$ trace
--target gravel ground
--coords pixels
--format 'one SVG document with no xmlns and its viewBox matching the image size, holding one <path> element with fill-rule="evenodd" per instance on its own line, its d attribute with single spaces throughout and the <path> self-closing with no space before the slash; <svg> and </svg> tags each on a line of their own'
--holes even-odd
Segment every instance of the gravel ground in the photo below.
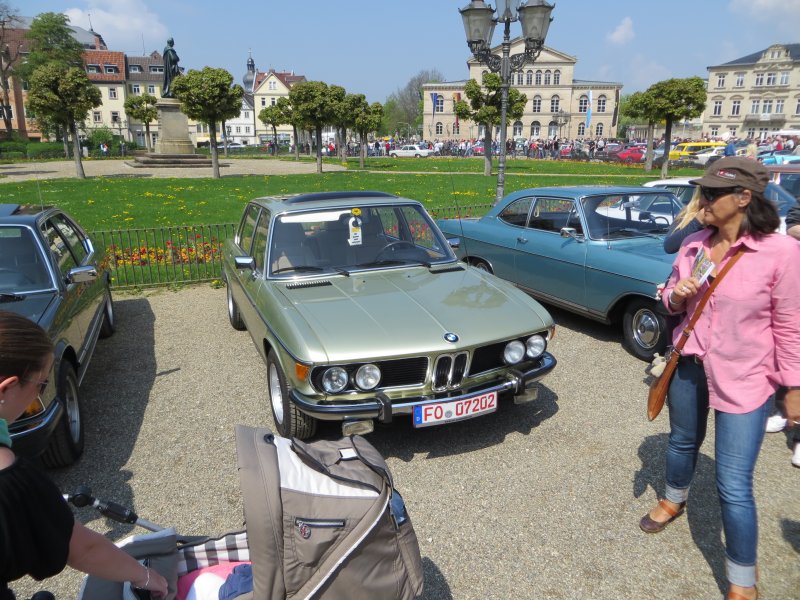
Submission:
<svg viewBox="0 0 800 600">
<path fill-rule="evenodd" d="M 406 420 L 378 430 L 368 437 L 385 456 L 404 495 L 420 541 L 425 570 L 425 599 L 526 599 L 647 598 L 718 599 L 724 590 L 724 558 L 719 507 L 714 489 L 713 431 L 704 447 L 686 515 L 658 536 L 641 533 L 637 522 L 663 490 L 663 464 L 668 424 L 664 414 L 651 424 L 645 419 L 644 365 L 620 349 L 620 336 L 613 329 L 553 310 L 559 328 L 551 347 L 560 364 L 545 381 L 538 400 L 528 405 L 505 404 L 493 415 L 447 426 L 414 430 Z M 98 496 L 134 507 L 141 516 L 188 534 L 218 534 L 242 529 L 242 510 L 235 465 L 233 426 L 237 423 L 271 426 L 265 395 L 265 369 L 247 333 L 234 331 L 227 323 L 224 290 L 197 286 L 179 291 L 117 297 L 118 331 L 111 339 L 101 340 L 82 388 L 88 441 L 84 457 L 73 467 L 51 473 L 63 490 L 88 482 Z M 756 493 L 760 514 L 760 591 L 763 599 L 798 599 L 800 536 L 798 471 L 792 468 L 785 434 L 767 435 L 757 470 Z M 60 598 L 76 597 L 80 576 L 70 570 L 42 584 L 27 579 L 16 584 L 20 599 L 44 587 Z M 117 540 L 132 531 L 83 509 L 76 514 L 91 527 Z M 322 435 L 337 437 L 336 427 L 325 427 Z"/>
<path fill-rule="evenodd" d="M 200 178 L 212 176 L 212 167 L 192 168 L 134 168 L 128 165 L 122 160 L 83 160 L 83 165 L 86 177 L 115 176 L 177 178 Z M 287 160 L 255 159 L 226 159 L 222 158 L 220 172 L 222 177 L 233 175 L 280 175 L 316 173 L 316 163 L 298 162 Z M 38 179 L 76 178 L 75 163 L 71 160 L 24 163 L 0 165 L 0 183 L 7 183 Z M 323 172 L 347 170 L 340 165 L 330 164 L 323 164 Z"/>
</svg>

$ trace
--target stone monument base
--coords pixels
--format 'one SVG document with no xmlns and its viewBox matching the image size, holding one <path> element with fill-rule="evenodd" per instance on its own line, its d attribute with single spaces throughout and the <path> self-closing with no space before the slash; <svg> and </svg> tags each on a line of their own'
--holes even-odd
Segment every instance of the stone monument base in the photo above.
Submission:
<svg viewBox="0 0 800 600">
<path fill-rule="evenodd" d="M 187 116 L 180 109 L 180 102 L 172 98 L 160 98 L 157 103 L 159 126 L 159 136 L 155 146 L 155 154 L 176 155 L 194 154 L 194 148 L 189 135 Z"/>
</svg>

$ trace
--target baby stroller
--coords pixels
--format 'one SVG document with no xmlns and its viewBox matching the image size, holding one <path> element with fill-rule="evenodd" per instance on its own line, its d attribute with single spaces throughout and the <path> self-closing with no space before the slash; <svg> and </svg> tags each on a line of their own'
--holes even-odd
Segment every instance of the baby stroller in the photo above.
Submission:
<svg viewBox="0 0 800 600">
<path fill-rule="evenodd" d="M 169 583 L 168 600 L 175 599 L 180 583 L 206 569 L 243 562 L 251 564 L 252 590 L 235 597 L 244 600 L 302 599 L 411 600 L 422 593 L 423 583 L 421 559 L 417 539 L 400 494 L 394 488 L 390 472 L 380 453 L 360 435 L 333 441 L 304 442 L 275 436 L 267 429 L 236 426 L 237 459 L 244 507 L 246 531 L 227 534 L 219 538 L 182 538 L 172 529 L 162 529 L 117 506 L 99 502 L 84 493 L 69 497 L 78 506 L 91 501 L 103 514 L 120 521 L 139 524 L 155 533 L 134 536 L 119 543 L 123 549 L 163 575 Z M 129 597 L 129 586 L 86 576 L 78 600 L 114 600 Z"/>
</svg>

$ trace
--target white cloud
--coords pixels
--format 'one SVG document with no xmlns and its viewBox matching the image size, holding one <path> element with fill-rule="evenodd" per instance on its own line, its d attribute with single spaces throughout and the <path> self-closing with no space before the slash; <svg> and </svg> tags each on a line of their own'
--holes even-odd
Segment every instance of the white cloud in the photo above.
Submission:
<svg viewBox="0 0 800 600">
<path fill-rule="evenodd" d="M 141 53 L 143 48 L 147 55 L 154 49 L 161 51 L 169 35 L 167 28 L 160 20 L 158 15 L 149 8 L 143 0 L 89 0 L 87 8 L 69 8 L 63 12 L 70 18 L 70 24 L 89 29 L 91 20 L 91 28 L 102 36 L 109 49 L 123 51 L 133 54 Z"/>
<path fill-rule="evenodd" d="M 617 27 L 611 33 L 607 34 L 606 39 L 613 44 L 622 45 L 631 41 L 635 36 L 633 28 L 633 20 L 629 17 L 624 17 Z"/>
<path fill-rule="evenodd" d="M 746 20 L 751 20 L 769 25 L 777 33 L 783 33 L 792 37 L 789 41 L 794 41 L 798 23 L 800 23 L 800 3 L 796 0 L 730 0 L 729 8 L 732 12 L 741 16 Z"/>
</svg>

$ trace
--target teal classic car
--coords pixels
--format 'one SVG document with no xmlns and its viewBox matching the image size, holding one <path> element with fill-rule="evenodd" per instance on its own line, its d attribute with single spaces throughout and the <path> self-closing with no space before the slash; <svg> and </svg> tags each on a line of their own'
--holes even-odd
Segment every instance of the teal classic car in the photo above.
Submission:
<svg viewBox="0 0 800 600">
<path fill-rule="evenodd" d="M 508 283 L 458 261 L 450 246 L 419 202 L 378 192 L 333 192 L 253 199 L 247 206 L 235 237 L 226 242 L 223 253 L 223 276 L 227 284 L 227 311 L 232 326 L 247 330 L 267 366 L 267 393 L 277 431 L 283 436 L 312 437 L 319 420 L 341 420 L 344 434 L 372 432 L 375 419 L 386 424 L 398 415 L 409 415 L 415 428 L 475 417 L 495 411 L 501 399 L 512 396 L 518 403 L 535 399 L 539 381 L 557 365 L 546 349 L 555 329 L 551 316 L 534 300 Z"/>
<path fill-rule="evenodd" d="M 481 219 L 468 218 L 438 221 L 445 235 L 459 239 L 458 256 L 468 263 L 510 281 L 540 300 L 606 323 L 621 323 L 627 348 L 638 357 L 646 361 L 666 348 L 669 328 L 657 298 L 657 286 L 667 279 L 674 258 L 663 251 L 663 236 L 682 205 L 671 192 L 659 188 L 586 186 L 525 189 L 508 195 Z"/>
</svg>

